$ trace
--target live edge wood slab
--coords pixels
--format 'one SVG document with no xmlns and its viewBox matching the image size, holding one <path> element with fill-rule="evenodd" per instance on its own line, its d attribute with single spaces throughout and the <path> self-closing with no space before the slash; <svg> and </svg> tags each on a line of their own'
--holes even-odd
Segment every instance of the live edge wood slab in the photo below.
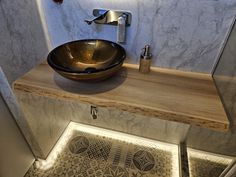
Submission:
<svg viewBox="0 0 236 177">
<path fill-rule="evenodd" d="M 150 74 L 142 74 L 138 72 L 138 66 L 131 64 L 125 64 L 120 72 L 115 76 L 108 80 L 97 83 L 85 83 L 72 81 L 64 78 L 55 73 L 47 64 L 41 64 L 29 72 L 21 78 L 14 82 L 13 87 L 16 90 L 24 91 L 30 93 L 52 98 L 73 101 L 79 101 L 103 107 L 111 107 L 125 111 L 166 120 L 189 124 L 224 132 L 228 130 L 229 126 L 229 122 L 212 78 L 210 75 L 190 72 L 186 72 L 169 69 L 157 68 L 153 68 Z"/>
</svg>

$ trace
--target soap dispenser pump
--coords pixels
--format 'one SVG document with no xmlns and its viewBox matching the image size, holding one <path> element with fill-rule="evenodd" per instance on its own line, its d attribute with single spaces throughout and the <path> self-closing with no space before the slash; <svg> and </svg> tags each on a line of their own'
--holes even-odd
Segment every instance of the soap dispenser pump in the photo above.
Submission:
<svg viewBox="0 0 236 177">
<path fill-rule="evenodd" d="M 146 45 L 143 49 L 142 54 L 141 52 L 140 60 L 139 71 L 142 73 L 148 73 L 150 72 L 151 60 L 152 54 L 150 52 L 150 45 Z"/>
</svg>

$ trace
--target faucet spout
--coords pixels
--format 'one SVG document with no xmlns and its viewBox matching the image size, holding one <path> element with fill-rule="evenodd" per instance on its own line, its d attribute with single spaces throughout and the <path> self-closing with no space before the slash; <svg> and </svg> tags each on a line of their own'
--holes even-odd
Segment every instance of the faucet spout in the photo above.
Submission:
<svg viewBox="0 0 236 177">
<path fill-rule="evenodd" d="M 101 9 L 94 9 L 93 12 L 93 16 L 94 14 L 95 18 L 91 20 L 83 20 L 89 25 L 91 25 L 93 22 L 97 24 L 101 24 L 112 25 L 117 26 L 117 42 L 121 43 L 125 43 L 126 41 L 126 27 L 127 27 L 131 25 L 131 21 L 132 15 L 130 12 L 122 11 L 109 10 Z"/>
<path fill-rule="evenodd" d="M 99 23 L 104 23 L 106 20 L 106 15 L 109 11 L 108 9 L 106 12 L 105 10 L 102 14 L 91 20 L 83 20 L 89 25 L 90 25 L 94 22 Z"/>
<path fill-rule="evenodd" d="M 85 22 L 89 25 L 91 25 L 93 21 L 94 20 L 84 20 L 84 22 Z"/>
</svg>

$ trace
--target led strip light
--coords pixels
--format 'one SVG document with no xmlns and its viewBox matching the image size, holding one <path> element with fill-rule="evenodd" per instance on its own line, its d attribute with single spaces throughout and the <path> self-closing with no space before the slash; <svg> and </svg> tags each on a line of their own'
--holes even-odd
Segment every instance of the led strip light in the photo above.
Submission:
<svg viewBox="0 0 236 177">
<path fill-rule="evenodd" d="M 188 155 L 188 159 L 192 157 L 200 159 L 202 159 L 213 162 L 218 163 L 225 164 L 223 165 L 228 165 L 232 162 L 233 158 L 234 157 L 220 155 L 218 154 L 211 153 L 202 151 L 189 148 L 187 148 Z M 191 169 L 191 160 L 189 160 L 189 169 Z M 192 170 L 188 170 L 190 171 L 190 176 L 194 176 L 191 171 Z"/>
<path fill-rule="evenodd" d="M 193 149 L 189 148 L 187 148 L 187 152 L 188 150 L 189 157 L 193 157 L 206 160 L 214 162 L 222 162 L 224 164 L 229 164 L 232 160 L 233 158 L 229 156 L 227 156 L 211 153 L 203 151 Z"/>
<path fill-rule="evenodd" d="M 39 159 L 36 163 L 36 168 L 43 170 L 46 170 L 52 167 L 57 159 L 58 155 L 62 152 L 68 142 L 72 136 L 74 131 L 78 131 L 105 137 L 121 141 L 144 146 L 162 150 L 170 152 L 172 155 L 172 176 L 175 177 L 179 177 L 179 167 L 178 146 L 176 145 L 161 142 L 144 138 L 127 134 L 119 132 L 104 129 L 87 125 L 71 122 L 66 129 L 48 156 L 46 160 L 43 160 Z"/>
</svg>

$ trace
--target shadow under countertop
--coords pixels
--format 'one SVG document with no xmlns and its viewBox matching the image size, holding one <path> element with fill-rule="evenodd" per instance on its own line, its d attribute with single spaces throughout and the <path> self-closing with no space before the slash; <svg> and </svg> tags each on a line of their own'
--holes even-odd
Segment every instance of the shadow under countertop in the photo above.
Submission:
<svg viewBox="0 0 236 177">
<path fill-rule="evenodd" d="M 109 78 L 105 80 L 95 82 L 77 81 L 70 80 L 66 78 L 63 77 L 55 72 L 54 75 L 54 80 L 57 85 L 58 86 L 63 90 L 68 92 L 89 95 L 94 94 L 103 93 L 114 89 L 118 87 L 126 80 L 127 76 L 127 70 L 126 68 L 122 68 L 121 71 L 120 71 L 110 78 Z"/>
</svg>

